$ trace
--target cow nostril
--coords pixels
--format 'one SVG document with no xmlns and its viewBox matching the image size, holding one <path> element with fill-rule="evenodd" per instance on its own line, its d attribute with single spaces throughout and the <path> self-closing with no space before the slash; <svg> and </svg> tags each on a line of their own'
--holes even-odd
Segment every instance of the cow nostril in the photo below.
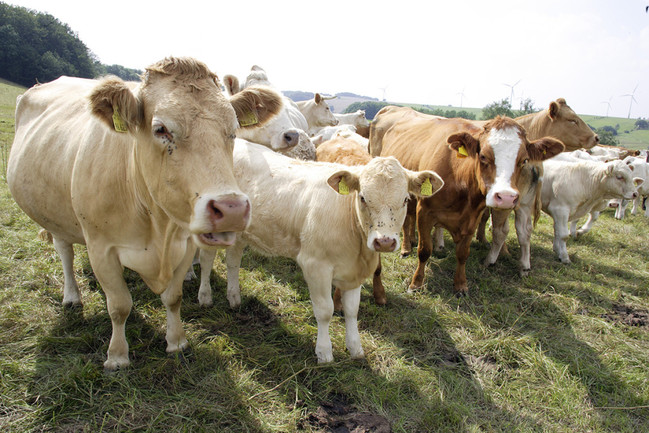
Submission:
<svg viewBox="0 0 649 433">
<path fill-rule="evenodd" d="M 290 146 L 297 144 L 299 138 L 299 134 L 295 132 L 284 133 L 284 139 L 286 143 Z"/>
<path fill-rule="evenodd" d="M 216 201 L 212 200 L 208 203 L 208 208 L 212 217 L 212 219 L 217 220 L 222 219 L 224 215 L 223 214 L 223 213 L 216 204 Z"/>
</svg>

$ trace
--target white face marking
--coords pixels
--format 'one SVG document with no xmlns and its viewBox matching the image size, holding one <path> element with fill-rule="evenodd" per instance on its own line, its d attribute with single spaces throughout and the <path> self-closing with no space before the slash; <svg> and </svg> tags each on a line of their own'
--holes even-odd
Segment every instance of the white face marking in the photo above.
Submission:
<svg viewBox="0 0 649 433">
<path fill-rule="evenodd" d="M 487 139 L 494 152 L 496 170 L 496 174 L 494 183 L 487 192 L 487 206 L 495 206 L 494 197 L 496 193 L 503 194 L 519 194 L 511 185 L 511 179 L 514 171 L 519 148 L 521 143 L 521 139 L 516 128 L 506 128 L 504 129 L 495 129 L 491 130 Z"/>
</svg>

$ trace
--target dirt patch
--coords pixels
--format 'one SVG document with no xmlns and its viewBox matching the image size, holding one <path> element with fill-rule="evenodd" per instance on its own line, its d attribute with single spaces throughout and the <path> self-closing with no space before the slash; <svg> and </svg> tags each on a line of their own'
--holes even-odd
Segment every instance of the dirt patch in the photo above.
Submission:
<svg viewBox="0 0 649 433">
<path fill-rule="evenodd" d="M 323 402 L 314 413 L 308 414 L 304 421 L 313 427 L 319 428 L 326 432 L 337 433 L 391 433 L 391 427 L 389 421 L 383 416 L 366 412 L 359 412 L 352 406 L 348 404 L 344 396 L 336 396 L 329 402 Z"/>
<path fill-rule="evenodd" d="M 600 315 L 603 317 L 615 323 L 621 323 L 630 326 L 645 327 L 649 326 L 649 311 L 640 309 L 636 309 L 630 306 L 617 304 L 613 304 L 612 312 Z"/>
</svg>

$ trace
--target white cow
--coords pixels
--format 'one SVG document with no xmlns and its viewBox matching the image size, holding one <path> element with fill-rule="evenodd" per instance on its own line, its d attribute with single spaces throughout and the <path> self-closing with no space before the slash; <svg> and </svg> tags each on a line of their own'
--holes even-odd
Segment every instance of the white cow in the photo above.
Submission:
<svg viewBox="0 0 649 433">
<path fill-rule="evenodd" d="M 234 170 L 240 186 L 250 197 L 255 214 L 248 229 L 238 237 L 235 245 L 227 249 L 227 296 L 232 308 L 240 305 L 239 268 L 244 246 L 248 245 L 265 254 L 295 259 L 301 268 L 309 290 L 318 328 L 316 354 L 319 362 L 329 362 L 334 359 L 328 329 L 333 314 L 332 285 L 343 290 L 342 300 L 346 325 L 346 344 L 352 358 L 364 357 L 357 326 L 357 315 L 360 298 L 360 286 L 375 270 L 379 260 L 379 253 L 397 251 L 399 247 L 399 232 L 405 216 L 409 193 L 419 197 L 433 195 L 444 183 L 433 171 L 414 172 L 404 169 L 395 158 L 376 158 L 364 166 L 351 167 L 337 164 L 300 161 L 288 158 L 252 143 L 237 139 L 234 152 Z M 202 303 L 212 303 L 208 277 L 201 286 L 199 297 Z M 215 253 L 201 252 L 201 269 L 211 270 Z"/>
<path fill-rule="evenodd" d="M 202 248 L 224 247 L 234 243 L 236 232 L 247 228 L 250 215 L 250 200 L 240 190 L 233 174 L 232 153 L 235 132 L 241 119 L 254 117 L 261 123 L 281 108 L 280 95 L 267 89 L 250 88 L 228 100 L 222 93 L 216 76 L 202 63 L 186 58 L 168 58 L 147 68 L 140 83 L 126 83 L 115 77 L 98 81 L 65 77 L 29 89 L 19 100 L 16 110 L 16 132 L 7 167 L 7 182 L 15 201 L 33 220 L 52 234 L 54 245 L 63 263 L 64 277 L 63 305 L 82 304 L 73 270 L 73 243 L 86 244 L 91 265 L 104 293 L 113 328 L 105 368 L 114 369 L 129 365 L 128 346 L 125 336 L 125 323 L 132 306 L 132 298 L 123 277 L 123 268 L 127 267 L 139 273 L 151 290 L 160 295 L 167 310 L 167 352 L 180 351 L 188 345 L 180 317 L 183 278 L 198 245 Z"/>
<path fill-rule="evenodd" d="M 346 113 L 342 114 L 334 113 L 334 115 L 341 125 L 345 124 L 349 124 L 354 125 L 358 134 L 366 138 L 369 138 L 369 128 L 370 124 L 365 115 L 365 110 L 358 110 L 353 113 Z"/>
<path fill-rule="evenodd" d="M 313 99 L 295 102 L 296 104 L 306 120 L 308 125 L 307 133 L 311 136 L 315 134 L 319 130 L 324 127 L 331 126 L 336 126 L 339 122 L 331 111 L 329 106 L 326 101 L 336 97 L 324 97 L 317 93 L 316 93 Z"/>
<path fill-rule="evenodd" d="M 618 160 L 605 163 L 593 161 L 565 162 L 551 159 L 543 162 L 544 175 L 541 194 L 542 210 L 554 219 L 554 238 L 553 249 L 563 263 L 570 263 L 566 246 L 566 241 L 568 237 L 568 223 L 583 217 L 606 199 L 617 198 L 634 199 L 637 195 L 637 188 L 644 181 L 640 178 L 634 178 L 631 168 L 623 162 Z"/>
<path fill-rule="evenodd" d="M 638 212 L 638 209 L 642 210 L 642 202 L 649 194 L 649 163 L 646 158 L 629 156 L 623 160 L 634 170 L 634 176 L 642 178 L 644 181 L 638 188 L 638 197 L 634 200 L 631 214 L 634 215 Z M 628 203 L 628 200 L 619 200 L 619 199 L 614 201 L 617 206 L 615 216 L 616 219 L 622 220 L 624 217 Z M 649 216 L 649 207 L 645 211 L 645 216 Z"/>
<path fill-rule="evenodd" d="M 282 95 L 283 107 L 278 115 L 261 127 L 252 129 L 244 128 L 237 130 L 237 137 L 263 145 L 294 158 L 308 160 L 315 160 L 315 146 L 311 141 L 307 133 L 308 127 L 307 121 L 295 102 Z M 268 79 L 266 72 L 261 67 L 254 65 L 251 70 L 243 86 L 240 86 L 239 81 L 234 75 L 224 75 L 224 84 L 229 94 L 233 95 L 251 86 L 263 86 L 274 88 Z"/>
</svg>

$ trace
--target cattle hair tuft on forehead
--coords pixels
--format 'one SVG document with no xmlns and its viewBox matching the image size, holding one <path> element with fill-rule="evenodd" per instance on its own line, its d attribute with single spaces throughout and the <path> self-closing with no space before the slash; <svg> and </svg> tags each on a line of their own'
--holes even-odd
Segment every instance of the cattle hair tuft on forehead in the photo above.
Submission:
<svg viewBox="0 0 649 433">
<path fill-rule="evenodd" d="M 515 120 L 505 116 L 499 116 L 489 121 L 484 127 L 485 132 L 492 130 L 501 130 L 505 129 L 512 128 L 519 130 L 519 134 L 525 135 L 525 131 Z"/>
<path fill-rule="evenodd" d="M 212 79 L 218 86 L 219 82 L 217 75 L 210 71 L 208 67 L 203 63 L 195 59 L 188 57 L 168 57 L 147 67 L 143 81 L 148 82 L 154 75 L 158 74 L 191 80 Z"/>
</svg>

